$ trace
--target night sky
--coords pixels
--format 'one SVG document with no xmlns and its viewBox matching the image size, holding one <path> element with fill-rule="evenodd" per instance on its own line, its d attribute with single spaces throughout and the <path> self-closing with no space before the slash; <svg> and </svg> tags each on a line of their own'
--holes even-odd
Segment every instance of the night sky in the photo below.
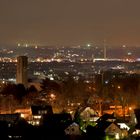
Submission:
<svg viewBox="0 0 140 140">
<path fill-rule="evenodd" d="M 91 42 L 92 43 L 102 44 L 105 39 L 107 44 L 116 45 L 121 44 L 136 45 L 140 45 L 140 0 L 0 0 L 0 44 L 14 44 L 20 42 L 33 43 L 51 45 L 78 45 L 87 43 Z"/>
</svg>

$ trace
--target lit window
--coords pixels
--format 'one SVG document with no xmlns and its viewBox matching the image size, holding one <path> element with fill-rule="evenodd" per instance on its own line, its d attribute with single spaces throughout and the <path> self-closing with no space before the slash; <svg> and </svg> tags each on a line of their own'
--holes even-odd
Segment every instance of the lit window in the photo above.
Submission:
<svg viewBox="0 0 140 140">
<path fill-rule="evenodd" d="M 116 133 L 115 138 L 115 139 L 119 140 L 120 139 L 119 134 L 120 133 Z"/>
</svg>

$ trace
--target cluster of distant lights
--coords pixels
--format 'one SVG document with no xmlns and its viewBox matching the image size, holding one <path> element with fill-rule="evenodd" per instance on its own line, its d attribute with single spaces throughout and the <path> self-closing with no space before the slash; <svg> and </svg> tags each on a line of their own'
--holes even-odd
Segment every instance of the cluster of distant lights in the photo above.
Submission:
<svg viewBox="0 0 140 140">
<path fill-rule="evenodd" d="M 27 44 L 22 44 L 18 43 L 17 46 L 20 47 L 25 47 L 27 48 L 31 45 Z M 38 47 L 37 45 L 34 46 L 36 50 Z"/>
<path fill-rule="evenodd" d="M 35 59 L 30 59 L 30 62 L 62 62 L 66 60 L 70 62 L 74 62 L 76 61 L 75 59 L 71 59 L 70 56 L 73 57 L 79 57 L 79 55 L 77 54 L 68 54 L 69 56 L 69 58 L 66 57 L 65 59 L 52 57 L 53 58 L 47 59 L 39 57 Z M 134 59 L 136 60 L 128 58 L 124 59 L 111 59 L 105 58 L 107 59 L 101 58 L 96 58 L 92 60 L 94 61 L 92 62 L 99 61 L 120 61 L 129 62 L 133 62 L 140 61 L 140 58 Z M 1 57 L 0 58 L 0 62 L 17 62 L 17 58 Z M 38 45 L 32 45 L 25 43 L 24 44 L 18 43 L 17 46 L 20 47 L 24 47 L 28 48 L 28 47 L 32 46 L 36 49 L 38 49 Z M 80 60 L 81 62 L 85 62 L 89 60 L 87 59 L 85 59 L 81 58 Z M 89 43 L 85 45 L 88 47 L 90 47 L 93 46 Z M 128 52 L 127 55 L 130 56 L 133 54 L 130 52 Z M 14 53 L 13 51 L 9 51 L 6 53 Z M 126 48 L 126 45 L 121 46 L 124 48 Z M 3 50 L 7 51 L 6 49 Z"/>
<path fill-rule="evenodd" d="M 12 62 L 17 62 L 17 58 L 13 58 L 5 57 L 0 57 L 0 62 L 9 62 L 14 63 Z"/>
<path fill-rule="evenodd" d="M 23 43 L 18 43 L 17 46 L 20 47 L 26 47 L 35 46 L 35 48 L 38 48 L 38 45 L 37 44 L 31 45 L 33 44 Z M 85 45 L 88 47 L 90 47 L 93 46 L 89 43 Z M 80 47 L 80 45 L 79 45 L 75 47 Z"/>
<path fill-rule="evenodd" d="M 46 62 L 62 62 L 66 60 L 70 62 L 76 62 L 76 60 L 72 59 L 58 59 L 60 58 L 56 59 L 56 58 L 47 59 L 39 57 L 35 59 L 30 59 L 30 62 L 41 62 L 39 63 L 43 62 L 41 63 Z M 101 58 L 96 58 L 92 60 L 94 61 L 92 62 L 101 61 L 118 61 L 131 62 L 135 62 L 140 61 L 140 58 L 135 59 L 137 60 L 127 58 L 125 59 L 109 59 L 105 58 L 107 59 Z M 17 58 L 2 57 L 0 57 L 0 62 L 9 62 L 13 63 L 17 62 Z M 81 58 L 80 61 L 83 62 L 89 61 L 90 60 Z"/>
</svg>

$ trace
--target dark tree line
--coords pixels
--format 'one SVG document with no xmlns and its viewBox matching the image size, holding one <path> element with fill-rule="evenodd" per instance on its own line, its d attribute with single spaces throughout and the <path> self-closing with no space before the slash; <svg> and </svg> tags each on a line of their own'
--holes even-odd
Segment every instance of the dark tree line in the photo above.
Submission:
<svg viewBox="0 0 140 140">
<path fill-rule="evenodd" d="M 123 106 L 129 105 L 133 105 L 134 104 L 138 106 L 140 102 L 139 103 L 140 82 L 139 77 L 135 76 L 129 76 L 120 78 L 118 77 L 111 80 L 106 84 L 100 86 L 100 82 L 99 80 L 95 81 L 92 82 L 94 83 L 85 83 L 83 79 L 78 79 L 80 80 L 75 81 L 72 76 L 70 76 L 64 81 L 52 81 L 47 78 L 46 79 L 42 81 L 42 87 L 41 85 L 42 90 L 41 92 L 37 91 L 37 90 L 34 86 L 30 86 L 27 90 L 22 84 L 8 84 L 4 86 L 0 93 L 3 96 L 7 97 L 7 101 L 11 95 L 11 99 L 16 101 L 16 104 L 30 105 L 36 103 L 40 103 L 51 104 L 59 107 L 60 106 L 65 107 L 70 102 L 80 103 L 80 105 L 84 106 L 88 106 L 90 105 L 95 107 L 96 109 L 99 105 L 97 104 L 102 102 L 100 101 L 104 101 L 109 100 L 116 104 L 119 104 Z M 92 88 L 90 90 L 86 90 L 90 88 L 88 87 Z M 1 97 L 0 100 L 2 100 Z"/>
</svg>

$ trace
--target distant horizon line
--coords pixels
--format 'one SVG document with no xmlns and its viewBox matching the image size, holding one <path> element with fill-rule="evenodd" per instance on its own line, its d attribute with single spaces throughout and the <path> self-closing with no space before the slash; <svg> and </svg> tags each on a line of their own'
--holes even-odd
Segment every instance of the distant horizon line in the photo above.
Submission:
<svg viewBox="0 0 140 140">
<path fill-rule="evenodd" d="M 49 44 L 45 43 L 47 44 L 43 43 L 42 44 L 40 43 L 14 43 L 16 44 L 12 43 L 10 44 L 4 43 L 0 43 L 0 46 L 3 47 L 28 47 L 26 48 L 31 47 L 61 47 L 59 48 L 68 47 L 76 47 L 74 48 L 78 47 L 76 48 L 85 47 L 89 48 L 92 47 L 105 47 L 103 46 L 110 47 L 116 47 L 114 48 L 120 47 L 124 48 L 131 47 L 140 47 L 140 45 L 123 44 L 109 44 L 105 43 L 107 44 L 101 43 L 103 44 L 91 43 L 84 43 L 86 44 L 82 43 L 77 45 L 78 44 L 73 45 L 75 44 L 68 44 L 70 45 L 63 44 L 65 45 L 55 44 Z"/>
</svg>

